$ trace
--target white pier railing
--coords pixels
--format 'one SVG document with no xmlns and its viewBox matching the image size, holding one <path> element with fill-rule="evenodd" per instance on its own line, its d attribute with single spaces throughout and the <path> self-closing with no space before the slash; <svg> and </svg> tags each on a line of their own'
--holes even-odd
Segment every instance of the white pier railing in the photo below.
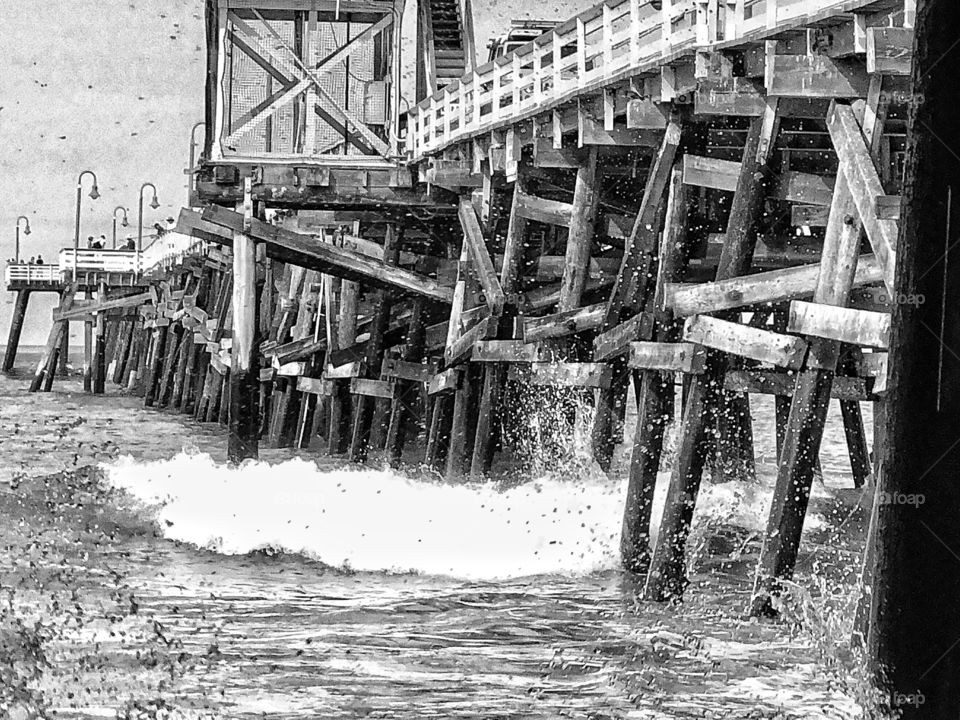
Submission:
<svg viewBox="0 0 960 720">
<path fill-rule="evenodd" d="M 758 40 L 812 20 L 843 14 L 871 4 L 872 0 L 638 0 L 608 0 L 589 9 L 507 55 L 502 56 L 438 90 L 409 111 L 406 137 L 408 158 L 416 163 L 448 146 L 521 121 L 630 78 L 665 67 L 675 58 L 740 39 Z"/>
</svg>

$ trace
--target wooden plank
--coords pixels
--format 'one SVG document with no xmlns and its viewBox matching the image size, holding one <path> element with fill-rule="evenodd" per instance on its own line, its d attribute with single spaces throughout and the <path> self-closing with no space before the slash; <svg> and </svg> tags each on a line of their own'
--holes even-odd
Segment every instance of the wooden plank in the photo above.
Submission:
<svg viewBox="0 0 960 720">
<path fill-rule="evenodd" d="M 548 350 L 538 343 L 528 343 L 521 340 L 479 340 L 474 344 L 470 360 L 477 362 L 542 362 L 550 359 Z"/>
<path fill-rule="evenodd" d="M 113 309 L 132 307 L 157 302 L 157 292 L 152 286 L 147 292 L 107 300 L 99 298 L 95 301 L 84 302 L 80 301 L 75 302 L 70 309 L 63 310 L 56 308 L 53 314 L 54 321 L 72 320 L 84 315 L 101 312 Z"/>
<path fill-rule="evenodd" d="M 658 103 L 648 98 L 640 98 L 627 101 L 626 114 L 626 125 L 628 129 L 662 130 L 666 128 L 669 117 L 669 104 Z"/>
<path fill-rule="evenodd" d="M 683 331 L 683 340 L 735 355 L 790 369 L 797 369 L 802 365 L 808 344 L 802 339 L 707 316 L 693 316 L 686 320 Z"/>
<path fill-rule="evenodd" d="M 548 224 L 565 227 L 569 226 L 573 213 L 573 208 L 572 204 L 536 197 L 522 192 L 514 193 L 514 211 L 522 218 Z"/>
<path fill-rule="evenodd" d="M 389 399 L 393 399 L 393 383 L 388 381 L 356 377 L 352 377 L 350 383 L 350 390 L 351 394 L 378 398 Z"/>
<path fill-rule="evenodd" d="M 593 356 L 594 361 L 606 360 L 629 352 L 631 343 L 638 340 L 648 340 L 652 335 L 655 323 L 653 315 L 642 311 L 632 318 L 597 336 L 594 340 L 594 351 Z"/>
<path fill-rule="evenodd" d="M 451 343 L 447 347 L 444 354 L 444 358 L 447 365 L 454 365 L 467 360 L 472 350 L 474 344 L 481 339 L 486 337 L 489 330 L 490 318 L 484 318 L 473 326 L 464 332 Z"/>
<path fill-rule="evenodd" d="M 768 394 L 786 397 L 793 396 L 796 383 L 796 375 L 784 372 L 768 370 L 735 370 L 726 372 L 724 385 L 728 389 L 738 392 Z M 870 390 L 872 383 L 865 377 L 838 377 L 834 379 L 831 391 L 831 397 L 842 401 L 868 401 L 876 399 Z"/>
<path fill-rule="evenodd" d="M 522 318 L 523 326 L 523 339 L 530 343 L 549 338 L 565 337 L 585 331 L 595 329 L 602 324 L 606 303 L 599 303 L 565 312 L 552 314 L 539 317 L 526 317 Z"/>
<path fill-rule="evenodd" d="M 875 211 L 878 219 L 900 221 L 901 205 L 901 196 L 896 196 L 882 195 L 875 198 Z"/>
<path fill-rule="evenodd" d="M 323 396 L 332 396 L 334 391 L 333 382 L 329 380 L 305 377 L 300 376 L 297 380 L 297 385 L 296 389 L 300 392 Z"/>
<path fill-rule="evenodd" d="M 884 195 L 883 186 L 857 120 L 851 107 L 834 103 L 826 121 L 840 161 L 840 168 L 849 187 L 859 216 L 878 261 L 884 273 L 884 283 L 891 294 L 895 292 L 894 278 L 896 261 L 896 246 L 899 229 L 897 221 L 878 218 L 875 199 Z"/>
<path fill-rule="evenodd" d="M 732 77 L 730 78 L 704 78 L 699 81 L 694 96 L 694 113 L 698 115 L 731 115 L 741 117 L 760 117 L 766 108 L 766 95 L 763 86 L 752 79 L 744 77 Z"/>
<path fill-rule="evenodd" d="M 866 58 L 867 72 L 873 74 L 900 76 L 909 76 L 911 72 L 914 37 L 914 32 L 912 28 L 900 27 L 869 27 L 866 31 Z"/>
<path fill-rule="evenodd" d="M 867 94 L 869 79 L 863 66 L 856 60 L 832 59 L 825 55 L 816 54 L 782 55 L 768 53 L 766 58 L 765 75 L 765 84 L 768 96 L 812 98 L 864 98 Z"/>
<path fill-rule="evenodd" d="M 508 374 L 508 379 L 536 386 L 584 387 L 596 388 L 608 388 L 613 374 L 609 365 L 604 363 L 546 362 L 534 362 L 528 366 L 522 365 L 511 365 Z"/>
<path fill-rule="evenodd" d="M 628 361 L 628 366 L 633 369 L 700 374 L 705 370 L 705 352 L 703 347 L 690 343 L 654 342 L 631 342 L 630 347 L 630 355 Z"/>
<path fill-rule="evenodd" d="M 300 361 L 302 362 L 291 362 L 280 364 L 276 367 L 277 375 L 283 377 L 298 377 L 304 374 L 307 370 L 307 363 Z"/>
<path fill-rule="evenodd" d="M 683 180 L 685 184 L 728 191 L 735 191 L 741 166 L 741 162 L 711 158 L 689 154 L 684 154 L 683 159 Z"/>
<path fill-rule="evenodd" d="M 381 372 L 381 378 L 393 378 L 424 383 L 429 382 L 432 377 L 437 373 L 437 368 L 435 363 L 430 363 L 408 362 L 394 358 L 390 358 L 383 361 Z"/>
<path fill-rule="evenodd" d="M 795 171 L 788 171 L 780 174 L 771 192 L 773 196 L 786 201 L 813 205 L 830 206 L 834 191 L 834 179 L 831 177 Z"/>
<path fill-rule="evenodd" d="M 476 273 L 482 287 L 486 304 L 492 315 L 497 316 L 502 313 L 505 301 L 505 296 L 491 258 L 471 201 L 467 197 L 462 197 L 459 206 L 459 217 L 471 258 L 473 259 Z"/>
<path fill-rule="evenodd" d="M 891 317 L 889 313 L 876 312 L 797 301 L 793 301 L 790 306 L 789 318 L 787 330 L 794 333 L 825 338 L 860 346 L 886 349 L 889 344 Z"/>
<path fill-rule="evenodd" d="M 888 366 L 888 352 L 873 352 L 871 353 L 864 353 L 861 360 L 860 369 L 861 374 L 875 379 L 873 387 L 873 392 L 878 395 L 884 394 L 887 390 Z"/>
<path fill-rule="evenodd" d="M 251 236 L 266 244 L 268 257 L 351 280 L 362 280 L 374 286 L 420 295 L 449 305 L 453 299 L 453 290 L 430 278 L 411 271 L 378 263 L 358 253 L 331 245 L 317 243 L 314 237 L 297 233 L 253 219 L 250 229 Z M 218 206 L 210 206 L 203 211 L 203 219 L 226 228 L 239 231 L 243 225 L 243 215 Z"/>
<path fill-rule="evenodd" d="M 428 382 L 428 394 L 433 395 L 444 393 L 452 393 L 459 387 L 459 383 L 462 370 L 458 368 L 452 368 L 438 373 Z"/>
<path fill-rule="evenodd" d="M 346 379 L 359 377 L 362 371 L 363 361 L 356 361 L 337 366 L 328 365 L 323 375 L 325 379 Z"/>
<path fill-rule="evenodd" d="M 663 305 L 679 318 L 766 303 L 774 303 L 811 296 L 815 291 L 821 270 L 820 264 L 811 264 L 731 278 L 727 280 L 698 284 L 686 284 L 666 283 Z M 882 270 L 873 255 L 862 255 L 859 260 L 854 278 L 854 287 L 864 286 L 882 281 Z"/>
</svg>

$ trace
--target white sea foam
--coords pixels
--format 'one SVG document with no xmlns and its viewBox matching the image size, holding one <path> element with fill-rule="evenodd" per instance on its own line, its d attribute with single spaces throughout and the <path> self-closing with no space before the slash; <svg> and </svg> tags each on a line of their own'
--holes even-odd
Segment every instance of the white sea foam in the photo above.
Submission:
<svg viewBox="0 0 960 720">
<path fill-rule="evenodd" d="M 542 574 L 578 575 L 616 568 L 626 481 L 610 481 L 597 471 L 574 479 L 541 479 L 504 490 L 492 484 L 450 485 L 367 468 L 321 469 L 307 460 L 295 459 L 276 464 L 249 461 L 237 469 L 218 463 L 206 455 L 182 453 L 169 460 L 140 462 L 125 456 L 103 466 L 108 481 L 154 511 L 165 537 L 228 554 L 241 554 L 266 547 L 305 555 L 329 565 L 361 571 L 413 572 L 470 579 L 497 579 Z M 769 505 L 770 485 L 703 484 L 694 526 L 707 520 L 721 520 L 759 531 Z M 660 474 L 652 517 L 659 519 L 668 477 Z"/>
</svg>

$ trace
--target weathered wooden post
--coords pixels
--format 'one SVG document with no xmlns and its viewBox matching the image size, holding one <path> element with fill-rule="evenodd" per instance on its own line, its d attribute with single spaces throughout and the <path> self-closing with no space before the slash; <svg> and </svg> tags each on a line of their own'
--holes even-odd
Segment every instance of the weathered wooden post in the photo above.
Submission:
<svg viewBox="0 0 960 720">
<path fill-rule="evenodd" d="M 631 460 L 621 539 L 621 561 L 624 568 L 635 573 L 645 573 L 649 565 L 650 525 L 654 492 L 663 448 L 664 434 L 672 416 L 674 397 L 673 378 L 655 370 L 643 370 L 641 374 L 640 402 Z M 658 306 L 664 283 L 680 281 L 689 253 L 687 240 L 688 198 L 683 181 L 682 167 L 674 167 L 670 180 L 657 280 L 657 289 L 654 305 Z M 675 342 L 679 335 L 678 324 L 664 313 L 658 311 L 655 340 L 659 342 Z"/>
<path fill-rule="evenodd" d="M 676 459 L 671 475 L 665 506 L 644 592 L 645 598 L 659 601 L 682 595 L 685 585 L 685 548 L 706 458 L 706 450 L 713 445 L 705 441 L 705 437 L 715 418 L 716 407 L 728 361 L 721 351 L 708 351 L 705 372 L 692 378 L 684 407 Z M 740 173 L 729 216 L 727 229 L 716 276 L 720 280 L 745 274 L 751 266 L 767 183 L 765 169 L 769 155 L 760 153 L 760 147 L 772 147 L 776 123 L 765 123 L 761 116 L 752 122 L 743 153 Z"/>
<path fill-rule="evenodd" d="M 84 333 L 83 385 L 83 390 L 88 393 L 92 391 L 92 365 L 93 343 L 93 323 L 88 319 L 83 321 Z M 91 289 L 87 288 L 84 293 L 85 300 L 89 305 L 92 301 L 92 294 Z"/>
<path fill-rule="evenodd" d="M 259 417 L 258 407 L 259 379 L 258 345 L 256 341 L 257 327 L 256 249 L 254 240 L 248 233 L 240 232 L 233 235 L 233 291 L 232 298 L 233 322 L 229 398 L 229 418 L 228 457 L 231 462 L 238 463 L 245 459 L 258 457 L 259 441 L 258 435 Z M 249 230 L 253 217 L 252 178 L 244 179 L 244 229 Z"/>
<path fill-rule="evenodd" d="M 8 372 L 13 369 L 18 349 L 19 342 L 30 296 L 30 290 L 24 289 L 17 291 L 14 309 L 10 324 L 7 344 L 5 350 L 2 369 L 3 372 Z"/>
<path fill-rule="evenodd" d="M 93 394 L 103 394 L 105 390 L 106 370 L 106 332 L 107 310 L 96 313 L 95 326 L 95 338 L 93 380 Z M 100 281 L 98 288 L 98 302 L 103 304 L 107 299 L 107 289 L 106 282 Z"/>
<path fill-rule="evenodd" d="M 910 113 L 895 288 L 897 296 L 922 298 L 922 303 L 894 303 L 889 362 L 886 436 L 881 458 L 875 574 L 870 641 L 894 706 L 905 720 L 955 720 L 960 714 L 960 611 L 956 602 L 960 591 L 960 447 L 957 418 L 960 412 L 960 318 L 954 309 L 960 295 L 960 248 L 956 241 L 960 220 L 960 150 L 956 130 L 960 125 L 960 57 L 955 46 L 960 33 L 960 5 L 952 0 L 919 0 L 917 9 L 913 70 L 913 102 Z"/>
</svg>

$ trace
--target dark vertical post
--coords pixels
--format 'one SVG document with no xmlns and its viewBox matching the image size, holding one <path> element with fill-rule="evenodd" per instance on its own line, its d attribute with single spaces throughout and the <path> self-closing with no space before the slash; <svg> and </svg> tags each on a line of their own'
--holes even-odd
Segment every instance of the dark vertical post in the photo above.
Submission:
<svg viewBox="0 0 960 720">
<path fill-rule="evenodd" d="M 672 471 L 659 531 L 644 592 L 646 598 L 659 601 L 682 595 L 685 585 L 685 546 L 701 481 L 708 448 L 714 446 L 704 440 L 714 421 L 719 393 L 727 367 L 727 359 L 723 353 L 708 351 L 705 373 L 692 377 L 682 417 L 676 459 Z M 762 214 L 766 183 L 766 155 L 761 158 L 759 151 L 765 140 L 772 145 L 772 131 L 761 116 L 752 122 L 746 141 L 738 183 L 730 211 L 727 230 L 716 276 L 720 280 L 745 274 L 750 269 L 757 238 L 757 226 Z"/>
<path fill-rule="evenodd" d="M 672 416 L 674 401 L 673 379 L 664 373 L 655 371 L 641 371 L 640 376 L 640 401 L 628 482 L 621 540 L 621 559 L 624 569 L 638 573 L 646 572 L 649 564 L 650 524 L 654 491 L 661 458 L 665 431 Z M 683 184 L 682 167 L 674 167 L 670 180 L 657 283 L 657 300 L 662 295 L 664 283 L 680 281 L 689 253 L 687 242 L 688 195 Z M 657 313 L 656 341 L 669 342 L 678 340 L 678 324 L 663 313 Z"/>
<path fill-rule="evenodd" d="M 960 164 L 956 130 L 960 125 L 960 59 L 955 46 L 960 33 L 960 5 L 952 0 L 918 0 L 913 63 L 913 100 L 909 120 L 895 287 L 898 295 L 923 297 L 923 304 L 894 303 L 884 444 L 881 455 L 880 483 L 871 643 L 895 705 L 905 720 L 953 720 L 960 715 L 960 611 L 956 602 L 960 589 L 960 482 L 960 447 L 957 419 L 960 413 L 960 318 L 954 309 L 960 298 L 960 247 L 955 243 L 960 222 Z M 917 702 L 897 703 L 903 697 L 923 698 Z"/>
<path fill-rule="evenodd" d="M 96 313 L 95 326 L 95 342 L 93 376 L 93 394 L 103 394 L 105 391 L 106 369 L 106 324 L 107 318 L 106 311 Z M 100 281 L 98 288 L 98 302 L 105 302 L 107 298 L 106 282 Z"/>
<path fill-rule="evenodd" d="M 85 320 L 83 324 L 84 328 L 84 348 L 83 371 L 83 390 L 86 392 L 92 392 L 92 365 L 93 343 L 93 325 L 91 321 Z M 84 293 L 85 299 L 89 305 L 92 299 L 92 293 L 89 288 Z"/>
<path fill-rule="evenodd" d="M 257 317 L 256 258 L 255 243 L 250 235 L 243 233 L 234 233 L 233 244 L 233 286 L 232 309 L 233 330 L 229 396 L 229 412 L 228 457 L 231 462 L 238 463 L 245 459 L 258 457 L 258 439 L 259 414 L 258 410 L 259 378 L 258 346 L 256 340 Z M 244 179 L 244 227 L 248 229 L 253 216 L 252 181 L 250 177 Z"/>
<path fill-rule="evenodd" d="M 23 289 L 17 292 L 13 314 L 9 330 L 8 338 L 3 361 L 2 372 L 8 372 L 13 369 L 18 349 L 19 342 L 30 296 L 30 290 Z"/>
<path fill-rule="evenodd" d="M 373 316 L 366 348 L 364 368 L 365 375 L 370 378 L 379 378 L 384 348 L 384 337 L 389 324 L 391 300 L 389 291 L 381 289 L 376 291 L 372 312 Z M 374 415 L 375 398 L 362 395 L 354 395 L 354 407 L 353 430 L 350 451 L 351 460 L 355 462 L 366 462 L 371 436 L 371 427 Z M 399 256 L 399 248 L 402 241 L 402 231 L 390 223 L 385 234 L 384 245 L 384 265 L 396 266 Z"/>
</svg>

